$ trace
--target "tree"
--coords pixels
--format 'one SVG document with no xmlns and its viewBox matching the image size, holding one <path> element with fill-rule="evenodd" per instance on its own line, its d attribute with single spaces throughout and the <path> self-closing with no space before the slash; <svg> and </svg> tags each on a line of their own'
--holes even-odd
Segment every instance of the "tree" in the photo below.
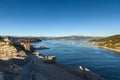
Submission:
<svg viewBox="0 0 120 80">
<path fill-rule="evenodd" d="M 0 36 L 0 41 L 3 41 L 3 37 Z"/>
</svg>

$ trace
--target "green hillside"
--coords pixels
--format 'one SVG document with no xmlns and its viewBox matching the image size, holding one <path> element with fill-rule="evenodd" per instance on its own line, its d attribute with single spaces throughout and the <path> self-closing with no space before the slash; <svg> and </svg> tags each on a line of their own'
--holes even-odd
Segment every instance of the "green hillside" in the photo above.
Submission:
<svg viewBox="0 0 120 80">
<path fill-rule="evenodd" d="M 90 42 L 94 42 L 98 43 L 99 46 L 101 46 L 114 49 L 120 49 L 120 35 L 115 35 L 113 36 L 112 36 L 104 38 L 98 39 L 90 40 Z"/>
</svg>

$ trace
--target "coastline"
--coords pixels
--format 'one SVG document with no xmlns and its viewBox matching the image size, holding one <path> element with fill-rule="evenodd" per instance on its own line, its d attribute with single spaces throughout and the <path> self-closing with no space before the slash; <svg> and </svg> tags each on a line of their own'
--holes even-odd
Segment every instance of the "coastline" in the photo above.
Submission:
<svg viewBox="0 0 120 80">
<path fill-rule="evenodd" d="M 99 46 L 97 47 L 101 48 L 112 51 L 117 52 L 119 52 L 120 54 L 120 50 L 116 49 L 109 48 L 104 46 Z"/>
<path fill-rule="evenodd" d="M 112 51 L 117 52 L 119 52 L 120 54 L 120 50 L 119 49 L 115 49 L 104 46 L 100 46 L 99 43 L 100 42 L 94 42 L 95 46 L 96 44 L 96 47 L 101 48 Z M 92 43 L 93 43 L 93 42 L 90 42 Z"/>
<path fill-rule="evenodd" d="M 0 67 L 3 71 L 0 72 L 4 75 L 3 79 L 7 77 L 8 77 L 9 80 L 40 80 L 38 79 L 42 78 L 42 80 L 66 80 L 64 79 L 73 80 L 104 80 L 101 76 L 93 72 L 87 68 L 80 66 L 78 68 L 74 68 L 71 66 L 65 65 L 60 63 L 56 61 L 56 56 L 45 56 L 45 55 L 35 51 L 35 50 L 34 46 L 31 46 L 29 42 L 10 42 L 6 43 L 5 41 L 1 43 L 1 47 L 0 48 L 1 53 L 5 53 L 5 55 L 2 55 L 1 60 L 2 58 L 5 59 L 7 56 L 8 58 L 8 59 L 5 63 L 5 60 L 3 60 L 1 62 Z M 17 75 L 16 77 L 12 77 L 12 79 L 9 77 L 16 75 Z M 21 50 L 21 52 L 18 52 L 18 50 Z M 43 47 L 41 48 L 45 48 L 47 47 Z M 16 45 L 18 46 L 13 46 Z M 13 53 L 14 51 L 14 55 Z M 5 74 L 4 72 L 5 70 Z M 6 74 L 8 75 L 5 75 Z"/>
<path fill-rule="evenodd" d="M 44 73 L 45 71 L 45 75 L 46 74 L 50 77 L 54 78 L 52 79 L 55 80 L 53 79 L 58 80 L 60 79 L 58 78 L 62 78 L 60 80 L 67 78 L 70 80 L 74 80 L 72 79 L 77 80 L 104 80 L 104 78 L 97 74 L 93 72 L 87 68 L 80 66 L 78 68 L 74 68 L 71 66 L 62 64 L 56 61 L 56 59 L 55 60 L 48 60 L 53 57 L 54 59 L 54 57 L 57 58 L 55 57 L 57 56 L 46 56 L 41 53 L 37 52 L 33 53 L 35 55 L 31 55 L 35 57 L 34 59 L 32 56 L 33 61 L 36 66 L 39 66 L 39 69 L 43 71 Z M 53 70 L 54 71 L 57 73 L 54 74 Z M 66 75 L 66 77 L 65 77 L 62 75 Z M 51 75 L 53 76 L 49 76 L 49 75 Z M 74 78 L 72 77 L 73 75 L 74 77 Z M 38 59 L 37 61 L 35 60 Z M 55 74 L 56 76 L 54 76 Z M 70 76 L 71 74 L 71 78 Z M 57 76 L 57 78 L 55 77 Z M 77 78 L 79 79 L 76 79 Z"/>
</svg>

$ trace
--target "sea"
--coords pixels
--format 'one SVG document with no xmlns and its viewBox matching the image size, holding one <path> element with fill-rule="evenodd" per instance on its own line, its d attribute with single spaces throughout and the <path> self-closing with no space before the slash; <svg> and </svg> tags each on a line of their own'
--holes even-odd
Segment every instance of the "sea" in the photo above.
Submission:
<svg viewBox="0 0 120 80">
<path fill-rule="evenodd" d="M 81 66 L 85 67 L 98 74 L 106 80 L 120 80 L 120 54 L 119 52 L 115 52 L 101 48 L 99 48 L 86 40 L 50 40 L 46 41 L 43 41 L 38 43 L 34 43 L 35 46 L 37 47 L 42 46 L 46 46 L 50 48 L 50 49 L 41 50 L 37 50 L 37 52 L 39 52 L 47 56 L 56 56 L 57 58 L 57 62 L 64 64 L 69 65 L 73 67 L 78 68 L 80 66 Z"/>
</svg>

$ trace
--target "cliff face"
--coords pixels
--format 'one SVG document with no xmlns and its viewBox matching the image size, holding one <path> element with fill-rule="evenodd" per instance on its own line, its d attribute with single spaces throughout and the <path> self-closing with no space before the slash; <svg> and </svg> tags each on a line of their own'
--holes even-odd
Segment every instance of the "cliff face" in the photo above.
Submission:
<svg viewBox="0 0 120 80">
<path fill-rule="evenodd" d="M 23 57 L 21 56 L 26 56 L 25 52 L 22 50 L 19 51 L 17 48 L 12 45 L 3 43 L 0 43 L 0 59 L 7 60 L 11 58 L 20 58 L 20 56 Z"/>
</svg>

